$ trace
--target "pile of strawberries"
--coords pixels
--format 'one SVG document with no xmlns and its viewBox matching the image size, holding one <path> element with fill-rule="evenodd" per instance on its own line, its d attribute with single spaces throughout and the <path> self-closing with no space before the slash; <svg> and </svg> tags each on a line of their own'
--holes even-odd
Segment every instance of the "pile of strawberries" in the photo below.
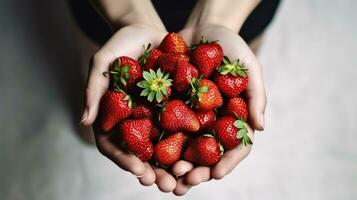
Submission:
<svg viewBox="0 0 357 200">
<path fill-rule="evenodd" d="M 220 45 L 215 42 L 208 42 L 204 38 L 197 44 L 193 45 L 189 48 L 182 37 L 176 33 L 169 33 L 157 48 L 150 49 L 150 44 L 145 48 L 143 54 L 138 61 L 126 56 L 118 57 L 110 67 L 110 87 L 101 99 L 100 118 L 102 130 L 114 136 L 117 145 L 124 150 L 137 156 L 143 161 L 148 161 L 161 167 L 168 168 L 181 158 L 197 165 L 209 166 L 219 162 L 224 150 L 229 150 L 241 145 L 253 144 L 248 135 L 247 124 L 248 113 L 245 101 L 242 97 L 242 92 L 246 89 L 248 81 L 247 70 L 239 60 L 232 62 L 225 56 Z"/>
</svg>

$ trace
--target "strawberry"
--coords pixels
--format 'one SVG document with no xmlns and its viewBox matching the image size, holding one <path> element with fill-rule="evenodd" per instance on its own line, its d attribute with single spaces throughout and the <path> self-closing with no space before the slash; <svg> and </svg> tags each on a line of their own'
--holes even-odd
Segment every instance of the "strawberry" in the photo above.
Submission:
<svg viewBox="0 0 357 200">
<path fill-rule="evenodd" d="M 153 126 L 150 133 L 150 141 L 154 142 L 158 140 L 161 134 L 161 132 L 159 128 L 157 128 L 154 124 Z"/>
<path fill-rule="evenodd" d="M 114 61 L 110 68 L 109 72 L 113 81 L 113 84 L 114 88 L 118 87 L 119 85 L 124 89 L 128 90 L 133 89 L 133 88 L 137 82 L 141 79 L 142 75 L 142 70 L 138 62 L 135 60 L 129 57 L 125 56 L 121 56 Z"/>
<path fill-rule="evenodd" d="M 197 118 L 198 118 L 200 125 L 200 131 L 210 131 L 214 128 L 215 118 L 215 112 L 212 110 L 208 110 L 210 111 L 199 111 L 195 112 Z"/>
<path fill-rule="evenodd" d="M 157 103 L 161 103 L 165 101 L 171 93 L 171 85 L 172 80 L 168 78 L 170 74 L 166 74 L 162 73 L 160 69 L 158 69 L 157 72 L 150 70 L 150 72 L 146 71 L 143 72 L 143 74 L 144 80 L 140 81 L 137 85 L 138 87 L 143 88 L 142 92 L 141 92 L 140 96 L 147 96 L 147 98 L 149 102 L 153 102 L 154 98 Z"/>
<path fill-rule="evenodd" d="M 101 126 L 102 130 L 106 131 L 106 132 L 110 130 L 119 122 L 129 117 L 132 112 L 132 103 L 129 95 L 127 95 L 124 91 L 120 90 L 113 91 L 111 90 L 107 90 L 103 96 L 100 103 L 101 117 Z"/>
<path fill-rule="evenodd" d="M 229 150 L 234 148 L 240 144 L 245 146 L 248 144 L 252 144 L 252 142 L 248 135 L 247 125 L 244 121 L 238 120 L 231 116 L 223 116 L 216 121 L 214 131 L 220 142 L 226 150 Z"/>
<path fill-rule="evenodd" d="M 159 48 L 162 52 L 167 53 L 174 53 L 187 54 L 188 52 L 188 47 L 181 35 L 180 35 L 176 33 L 168 33 L 164 38 L 159 46 Z"/>
<path fill-rule="evenodd" d="M 219 144 L 213 137 L 205 135 L 203 135 L 193 140 L 189 146 L 185 151 L 183 156 L 185 160 L 195 164 L 198 165 L 208 166 L 216 164 L 220 159 L 221 157 L 221 149 Z"/>
<path fill-rule="evenodd" d="M 161 114 L 160 115 L 160 124 L 162 128 L 170 132 L 184 131 L 187 132 L 195 132 L 199 130 L 200 126 L 199 127 L 199 122 L 193 111 L 182 101 L 180 100 L 172 100 L 168 102 L 167 102 Z"/>
<path fill-rule="evenodd" d="M 177 62 L 181 60 L 188 62 L 189 61 L 189 57 L 183 54 L 175 53 L 165 53 L 161 55 L 160 55 L 157 60 L 156 63 L 157 68 L 159 68 L 163 71 L 167 73 L 173 74 L 175 72 L 176 68 Z"/>
<path fill-rule="evenodd" d="M 223 114 L 235 117 L 244 121 L 247 121 L 248 115 L 247 105 L 243 99 L 239 97 L 237 97 L 229 99 L 223 111 Z"/>
<path fill-rule="evenodd" d="M 214 81 L 217 85 L 219 89 L 222 93 L 228 97 L 232 98 L 237 97 L 240 93 L 246 89 L 248 82 L 248 80 L 247 69 L 245 69 L 243 64 L 238 60 L 234 62 L 232 62 L 226 57 L 224 57 L 223 62 L 224 64 L 218 68 L 218 72 L 219 72 L 215 77 Z"/>
<path fill-rule="evenodd" d="M 190 86 L 191 79 L 193 78 L 197 78 L 198 76 L 198 71 L 194 66 L 189 63 L 185 61 L 178 61 L 176 67 L 176 71 L 173 78 L 174 82 L 173 85 L 176 90 L 180 92 L 182 92 L 188 90 Z"/>
<path fill-rule="evenodd" d="M 131 117 L 134 119 L 147 118 L 151 120 L 153 119 L 154 115 L 152 108 L 146 105 L 142 104 L 137 104 L 134 108 L 133 106 Z"/>
<path fill-rule="evenodd" d="M 198 44 L 193 45 L 193 49 L 191 55 L 191 60 L 194 66 L 198 67 L 199 73 L 203 74 L 203 78 L 209 78 L 213 73 L 217 67 L 221 64 L 223 57 L 223 51 L 221 47 L 218 43 L 214 42 L 209 42 L 203 38 Z"/>
<path fill-rule="evenodd" d="M 149 71 L 150 69 L 155 70 L 156 70 L 156 61 L 159 56 L 163 54 L 162 53 L 160 50 L 156 49 L 155 48 L 150 50 L 151 45 L 150 42 L 146 48 L 144 46 L 144 51 L 143 55 L 139 58 L 139 62 L 142 67 L 145 71 Z"/>
<path fill-rule="evenodd" d="M 143 119 L 134 119 L 124 120 L 120 125 L 120 129 L 121 137 L 123 141 L 125 146 L 129 152 L 133 153 L 139 157 L 142 161 L 146 161 L 150 159 L 153 155 L 154 149 L 153 145 L 150 140 L 150 133 L 152 128 L 152 124 L 150 120 L 146 118 L 141 118 Z"/>
<path fill-rule="evenodd" d="M 158 143 L 155 147 L 155 158 L 158 164 L 162 166 L 169 166 L 173 164 L 179 160 L 184 142 L 186 137 L 182 132 L 177 132 L 166 138 L 158 142 Z"/>
<path fill-rule="evenodd" d="M 190 100 L 192 104 L 196 109 L 201 110 L 210 110 L 221 107 L 223 103 L 223 99 L 216 85 L 211 81 L 207 79 L 197 79 L 193 78 L 192 80 L 192 84 L 190 96 L 191 98 Z"/>
</svg>

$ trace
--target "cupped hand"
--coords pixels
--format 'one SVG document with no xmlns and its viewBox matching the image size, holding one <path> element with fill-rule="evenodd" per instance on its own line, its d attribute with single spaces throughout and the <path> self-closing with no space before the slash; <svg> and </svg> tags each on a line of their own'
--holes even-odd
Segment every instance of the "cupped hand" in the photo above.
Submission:
<svg viewBox="0 0 357 200">
<path fill-rule="evenodd" d="M 104 133 L 95 122 L 97 117 L 101 98 L 109 86 L 109 77 L 104 75 L 109 69 L 110 64 L 117 58 L 121 56 L 128 56 L 137 59 L 143 52 L 143 45 L 150 43 L 154 46 L 157 46 L 166 34 L 166 30 L 158 29 L 154 28 L 151 26 L 140 24 L 134 24 L 122 28 L 113 35 L 109 41 L 94 55 L 90 64 L 90 71 L 85 93 L 85 107 L 81 123 L 84 126 L 91 126 L 93 123 L 93 128 L 98 149 L 103 155 L 107 157 L 122 169 L 130 172 L 137 177 L 142 185 L 146 185 L 148 186 L 156 183 L 160 190 L 164 192 L 171 192 L 176 186 L 176 182 L 175 178 L 164 170 L 150 166 L 147 162 L 143 162 L 134 155 L 126 153 L 116 146 L 112 141 L 108 133 Z"/>
<path fill-rule="evenodd" d="M 217 41 L 222 47 L 225 55 L 231 60 L 239 59 L 245 65 L 248 70 L 248 75 L 249 79 L 246 94 L 250 118 L 249 119 L 248 134 L 253 142 L 254 130 L 262 131 L 264 128 L 264 115 L 266 103 L 266 97 L 263 79 L 262 69 L 261 65 L 249 47 L 237 33 L 223 26 L 206 24 L 196 28 L 188 28 L 181 31 L 181 34 L 189 44 L 196 43 L 203 37 L 210 41 Z M 191 187 L 212 179 L 221 179 L 232 171 L 249 153 L 251 149 L 251 144 L 246 146 L 239 146 L 234 149 L 225 152 L 220 161 L 215 165 L 211 167 L 206 167 L 202 166 L 198 167 L 194 167 L 191 163 L 184 161 L 177 162 L 173 167 L 174 173 L 182 175 L 177 181 L 177 185 L 174 191 L 175 195 L 184 195 Z M 190 170 L 182 171 L 182 169 L 186 169 L 190 167 Z"/>
</svg>

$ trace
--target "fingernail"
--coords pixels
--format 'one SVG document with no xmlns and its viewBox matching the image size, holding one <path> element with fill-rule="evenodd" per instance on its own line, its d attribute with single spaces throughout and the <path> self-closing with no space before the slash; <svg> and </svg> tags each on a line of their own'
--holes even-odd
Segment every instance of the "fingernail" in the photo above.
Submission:
<svg viewBox="0 0 357 200">
<path fill-rule="evenodd" d="M 264 114 L 261 114 L 260 120 L 260 124 L 262 128 L 263 131 L 265 127 L 265 119 Z"/>
<path fill-rule="evenodd" d="M 174 171 L 173 174 L 178 177 L 184 175 L 184 173 L 176 174 Z"/>
<path fill-rule="evenodd" d="M 137 178 L 141 178 L 145 175 L 144 174 L 139 176 L 134 174 Z"/>
<path fill-rule="evenodd" d="M 87 106 L 84 110 L 80 123 L 81 125 L 88 117 L 88 108 Z"/>
</svg>

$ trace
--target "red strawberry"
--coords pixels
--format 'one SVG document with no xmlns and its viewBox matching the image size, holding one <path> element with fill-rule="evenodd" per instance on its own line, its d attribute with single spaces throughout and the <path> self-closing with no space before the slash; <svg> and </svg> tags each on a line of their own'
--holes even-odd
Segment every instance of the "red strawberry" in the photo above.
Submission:
<svg viewBox="0 0 357 200">
<path fill-rule="evenodd" d="M 234 148 L 239 145 L 237 144 L 243 143 L 241 144 L 245 146 L 248 144 L 252 144 L 252 142 L 248 135 L 247 125 L 244 121 L 238 120 L 231 116 L 223 116 L 216 121 L 214 131 L 220 142 L 226 150 L 229 150 Z"/>
<path fill-rule="evenodd" d="M 223 57 L 223 51 L 220 45 L 215 42 L 213 42 L 209 43 L 206 39 L 202 39 L 199 44 L 193 45 L 193 50 L 191 54 L 191 60 L 194 66 L 198 67 L 199 72 L 202 74 L 204 78 L 209 78 L 213 73 L 217 67 L 221 64 Z"/>
<path fill-rule="evenodd" d="M 199 130 L 200 126 L 199 127 L 199 122 L 193 111 L 182 101 L 180 100 L 172 100 L 167 103 L 163 109 L 162 113 L 160 115 L 160 123 L 162 128 L 170 132 L 184 131 L 189 132 L 195 132 Z"/>
<path fill-rule="evenodd" d="M 237 98 L 233 98 L 229 99 L 223 111 L 224 115 L 229 115 L 235 117 L 244 121 L 247 121 L 248 115 L 247 105 L 243 99 L 239 97 L 235 97 Z"/>
<path fill-rule="evenodd" d="M 156 63 L 157 68 L 159 68 L 163 71 L 167 73 L 173 74 L 175 72 L 177 63 L 180 59 L 181 60 L 188 62 L 189 60 L 188 56 L 184 55 L 185 54 L 173 53 L 166 53 L 161 55 L 160 55 L 157 60 Z"/>
<path fill-rule="evenodd" d="M 221 156 L 221 151 L 219 143 L 212 137 L 211 137 L 204 135 L 193 140 L 192 142 L 186 150 L 183 155 L 184 159 L 197 165 L 209 166 L 215 164 L 220 160 Z"/>
<path fill-rule="evenodd" d="M 184 142 L 186 137 L 182 132 L 178 132 L 160 141 L 159 142 L 155 147 L 155 158 L 159 165 L 165 166 L 169 166 L 173 164 L 179 160 Z"/>
<path fill-rule="evenodd" d="M 207 79 L 197 79 L 193 78 L 192 80 L 191 101 L 191 102 L 196 109 L 201 110 L 210 110 L 221 107 L 223 103 L 223 99 L 216 85 L 211 81 Z"/>
<path fill-rule="evenodd" d="M 133 88 L 137 82 L 141 79 L 142 75 L 142 70 L 138 62 L 135 60 L 129 57 L 125 56 L 121 56 L 115 60 L 110 68 L 110 73 L 111 77 L 113 80 L 113 85 L 116 89 L 119 85 L 123 87 L 124 89 L 128 89 L 129 90 Z"/>
<path fill-rule="evenodd" d="M 187 54 L 188 52 L 188 47 L 185 42 L 183 38 L 179 34 L 175 33 L 168 33 L 162 41 L 159 47 L 160 50 L 165 53 L 176 53 Z"/>
<path fill-rule="evenodd" d="M 137 104 L 134 108 L 133 106 L 131 117 L 134 119 L 147 118 L 151 120 L 152 120 L 154 115 L 153 110 L 149 106 L 142 104 Z"/>
<path fill-rule="evenodd" d="M 132 113 L 131 102 L 130 96 L 125 93 L 126 92 L 120 91 L 121 90 L 115 91 L 107 90 L 103 96 L 101 100 L 100 108 L 101 114 L 101 126 L 102 130 L 106 131 L 106 132 L 112 129 L 116 124 L 122 120 L 126 119 Z"/>
<path fill-rule="evenodd" d="M 212 110 L 208 110 L 210 111 L 199 111 L 195 112 L 196 116 L 198 119 L 200 123 L 200 131 L 210 131 L 214 128 L 215 118 L 215 112 Z"/>
<path fill-rule="evenodd" d="M 233 97 L 237 97 L 240 93 L 246 89 L 248 82 L 248 80 L 247 69 L 245 69 L 243 64 L 239 62 L 239 60 L 236 61 L 232 63 L 226 56 L 223 60 L 224 64 L 218 68 L 219 73 L 216 75 L 215 80 L 214 80 L 218 87 L 221 92 L 228 97 L 233 98 Z"/>
<path fill-rule="evenodd" d="M 152 128 L 152 129 L 150 133 L 150 141 L 154 142 L 158 140 L 161 134 L 161 132 L 159 128 L 158 128 L 154 125 Z"/>
<path fill-rule="evenodd" d="M 167 100 L 171 93 L 171 85 L 172 80 L 168 78 L 170 74 L 166 74 L 162 73 L 160 69 L 158 69 L 157 72 L 150 70 L 150 72 L 146 71 L 143 72 L 143 74 L 144 80 L 140 81 L 137 85 L 138 87 L 143 88 L 142 92 L 141 92 L 140 96 L 147 96 L 147 98 L 149 102 L 153 102 L 154 98 L 157 103 L 161 103 Z"/>
<path fill-rule="evenodd" d="M 174 75 L 174 83 L 173 85 L 176 90 L 180 92 L 182 92 L 188 90 L 190 86 L 191 79 L 193 78 L 197 78 L 198 76 L 198 71 L 194 66 L 189 63 L 185 61 L 178 61 L 176 67 L 176 71 Z"/>
<path fill-rule="evenodd" d="M 154 153 L 154 147 L 152 143 L 150 142 L 151 143 L 147 143 L 143 144 L 143 147 L 141 151 L 137 153 L 136 154 L 136 155 L 140 160 L 145 162 L 146 161 L 150 160 L 152 157 Z"/>
<path fill-rule="evenodd" d="M 157 49 L 153 49 L 149 50 L 151 46 L 150 42 L 149 45 L 145 48 L 144 46 L 144 54 L 139 58 L 139 62 L 142 67 L 145 71 L 149 71 L 150 69 L 155 70 L 156 70 L 156 61 L 159 56 L 163 54 L 162 53 L 161 51 Z"/>
<path fill-rule="evenodd" d="M 139 157 L 142 161 L 146 161 L 150 159 L 153 155 L 154 149 L 153 145 L 150 140 L 150 133 L 152 128 L 152 124 L 150 120 L 145 118 L 141 119 L 132 119 L 123 121 L 120 125 L 120 129 L 121 137 L 128 151 L 133 153 Z"/>
</svg>

